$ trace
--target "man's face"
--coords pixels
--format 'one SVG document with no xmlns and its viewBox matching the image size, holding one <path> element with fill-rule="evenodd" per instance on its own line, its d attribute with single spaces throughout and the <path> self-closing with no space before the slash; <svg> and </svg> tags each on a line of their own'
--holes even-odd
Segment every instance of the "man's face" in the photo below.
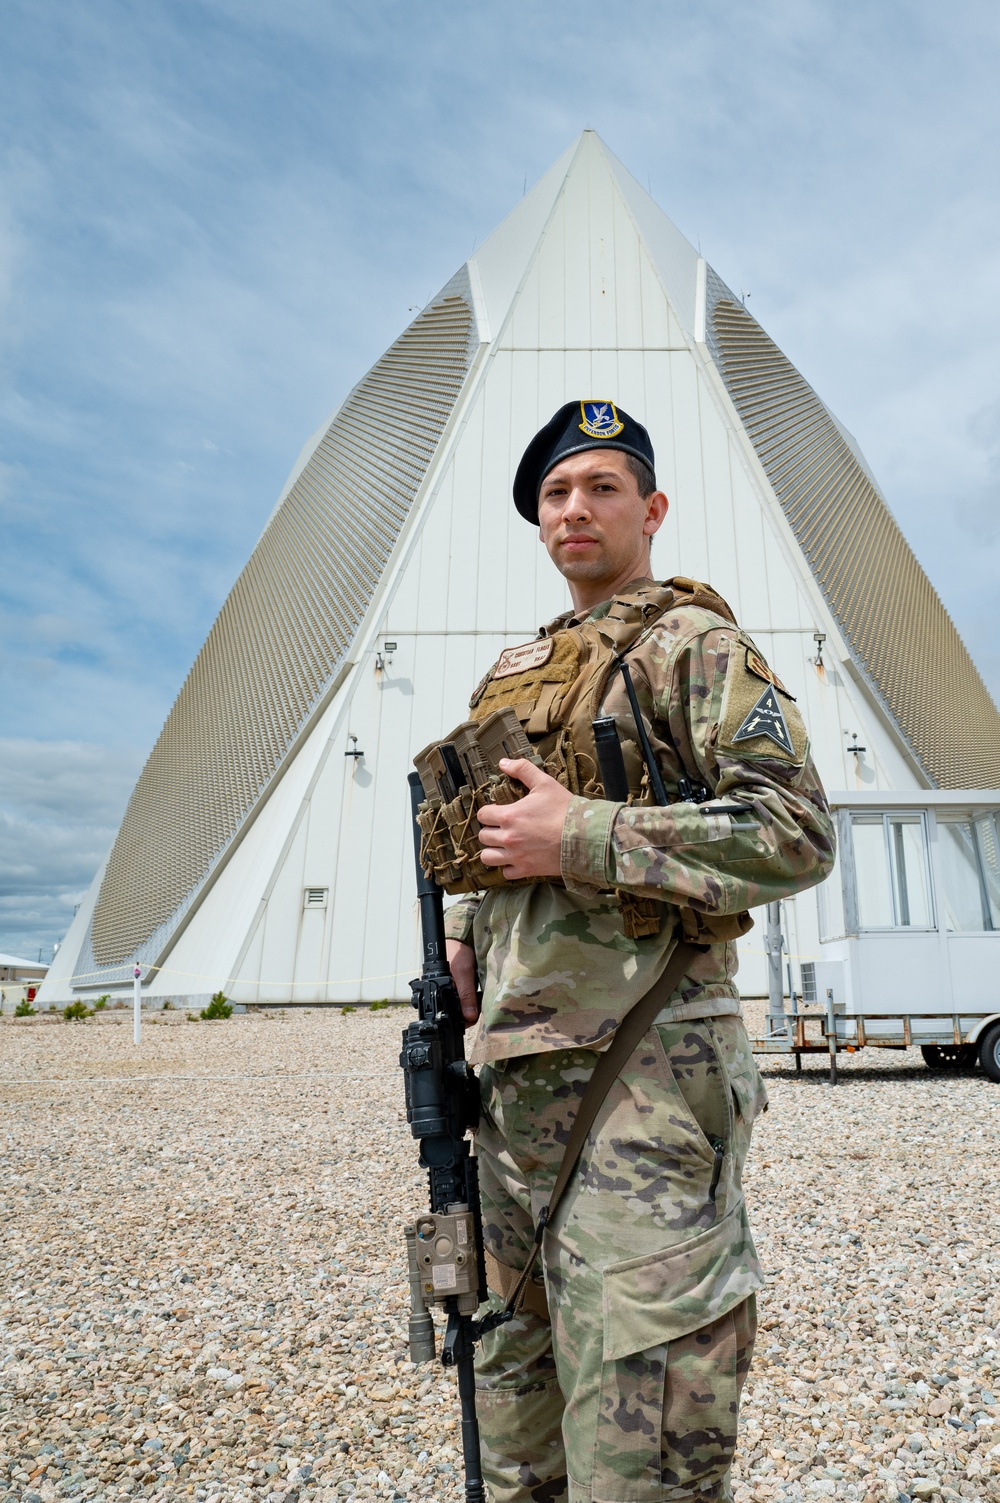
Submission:
<svg viewBox="0 0 1000 1503">
<path fill-rule="evenodd" d="M 543 479 L 538 504 L 540 536 L 553 562 L 567 580 L 593 584 L 616 583 L 644 572 L 649 539 L 658 529 L 667 510 L 667 497 L 657 490 L 643 500 L 623 452 L 616 450 L 588 450 L 560 461 Z"/>
</svg>

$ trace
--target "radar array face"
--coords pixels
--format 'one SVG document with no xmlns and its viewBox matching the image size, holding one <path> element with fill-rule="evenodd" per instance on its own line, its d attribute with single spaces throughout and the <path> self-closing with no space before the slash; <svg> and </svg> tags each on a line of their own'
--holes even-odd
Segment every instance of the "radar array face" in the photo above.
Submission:
<svg viewBox="0 0 1000 1503">
<path fill-rule="evenodd" d="M 350 394 L 273 517 L 221 611 L 172 709 L 130 800 L 103 879 L 92 926 L 92 960 L 99 967 L 120 964 L 145 950 L 151 960 L 187 912 L 216 864 L 252 818 L 281 771 L 297 738 L 324 703 L 336 682 L 451 413 L 476 348 L 475 321 L 468 293 L 458 277 L 416 319 Z"/>
<path fill-rule="evenodd" d="M 932 782 L 941 788 L 1000 788 L 1000 717 L 956 629 L 873 482 L 820 398 L 749 314 L 716 282 L 717 298 L 712 312 L 713 350 L 728 390 L 799 544 L 854 653 Z"/>
</svg>

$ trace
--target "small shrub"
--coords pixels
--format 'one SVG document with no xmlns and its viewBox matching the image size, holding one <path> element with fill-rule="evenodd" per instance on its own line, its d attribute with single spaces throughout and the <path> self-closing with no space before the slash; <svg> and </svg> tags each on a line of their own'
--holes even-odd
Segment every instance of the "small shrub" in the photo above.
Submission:
<svg viewBox="0 0 1000 1503">
<path fill-rule="evenodd" d="M 355 1012 L 356 1008 L 351 1005 L 344 1005 L 341 1009 L 341 1014 L 342 1016 L 346 1014 Z"/>
<path fill-rule="evenodd" d="M 87 1007 L 81 999 L 67 1005 L 63 1011 L 63 1017 L 67 1022 L 78 1021 L 82 1021 L 88 1018 L 92 1015 L 91 1009 Z"/>
<path fill-rule="evenodd" d="M 226 1019 L 232 1015 L 232 1007 L 220 990 L 212 998 L 207 1008 L 201 1010 L 199 1015 L 203 1020 Z"/>
<path fill-rule="evenodd" d="M 30 1017 L 36 1015 L 36 1009 L 33 1008 L 30 1001 L 26 998 L 22 998 L 16 1005 L 14 1013 L 14 1017 Z"/>
<path fill-rule="evenodd" d="M 162 1010 L 174 1010 L 174 1005 L 169 998 L 164 1001 L 163 1005 Z"/>
<path fill-rule="evenodd" d="M 193 1013 L 189 1012 L 186 1015 L 187 1021 L 193 1022 L 199 1020 L 197 1015 Z"/>
<path fill-rule="evenodd" d="M 95 1000 L 93 1010 L 95 1013 L 105 1010 L 111 1000 L 110 994 L 103 994 Z"/>
<path fill-rule="evenodd" d="M 382 1010 L 389 1009 L 392 1005 L 389 999 L 384 999 L 380 1000 L 374 1001 L 370 1004 L 370 1011 Z"/>
</svg>

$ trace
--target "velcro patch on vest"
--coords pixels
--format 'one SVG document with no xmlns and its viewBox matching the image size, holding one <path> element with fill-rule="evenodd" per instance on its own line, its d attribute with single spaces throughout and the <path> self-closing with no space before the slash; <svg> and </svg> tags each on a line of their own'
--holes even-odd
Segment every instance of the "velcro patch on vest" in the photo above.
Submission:
<svg viewBox="0 0 1000 1503">
<path fill-rule="evenodd" d="M 522 645 L 506 649 L 501 653 L 491 676 L 494 680 L 508 677 L 545 664 L 551 658 L 554 648 L 554 638 L 547 636 Z"/>
<path fill-rule="evenodd" d="M 473 719 L 482 720 L 494 711 L 506 707 L 512 707 L 524 725 L 533 717 L 547 686 L 571 684 L 580 674 L 583 648 L 577 631 L 561 630 L 552 635 L 505 651 L 483 685 L 477 690 L 469 709 Z M 553 708 L 550 693 L 547 697 L 548 710 Z"/>
<path fill-rule="evenodd" d="M 794 701 L 795 697 L 790 694 L 778 677 L 754 648 L 748 648 L 746 656 L 746 666 L 749 672 L 772 685 L 788 698 Z"/>
<path fill-rule="evenodd" d="M 745 643 L 735 642 L 730 657 L 720 715 L 718 747 L 740 757 L 765 756 L 800 764 L 806 760 L 808 737 L 804 723 L 792 697 L 778 698 L 785 693 L 758 652 L 745 650 Z"/>
</svg>

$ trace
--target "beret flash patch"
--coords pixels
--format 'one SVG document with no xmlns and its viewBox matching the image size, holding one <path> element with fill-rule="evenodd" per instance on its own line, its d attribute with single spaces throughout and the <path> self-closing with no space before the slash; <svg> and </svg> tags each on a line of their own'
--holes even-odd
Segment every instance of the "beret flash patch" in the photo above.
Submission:
<svg viewBox="0 0 1000 1503">
<path fill-rule="evenodd" d="M 583 420 L 578 427 L 589 437 L 597 439 L 611 439 L 622 433 L 625 425 L 619 418 L 614 404 L 609 401 L 583 400 L 580 405 Z"/>
</svg>

